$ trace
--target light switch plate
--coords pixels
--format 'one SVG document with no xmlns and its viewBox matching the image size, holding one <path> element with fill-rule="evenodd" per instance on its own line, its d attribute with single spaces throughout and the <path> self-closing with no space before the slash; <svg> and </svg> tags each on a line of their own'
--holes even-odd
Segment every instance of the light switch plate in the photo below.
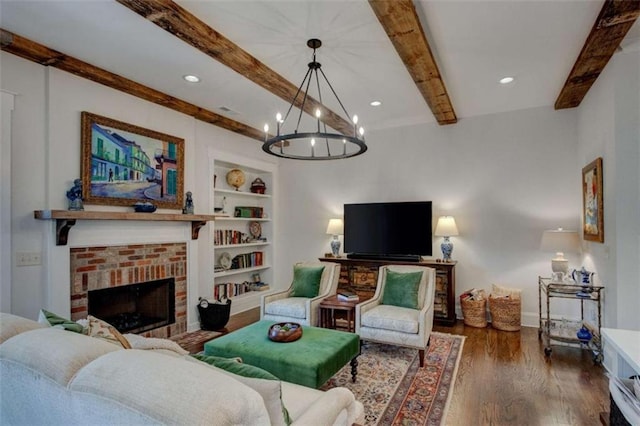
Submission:
<svg viewBox="0 0 640 426">
<path fill-rule="evenodd" d="M 41 252 L 16 252 L 16 266 L 36 266 L 42 264 L 42 257 Z"/>
</svg>

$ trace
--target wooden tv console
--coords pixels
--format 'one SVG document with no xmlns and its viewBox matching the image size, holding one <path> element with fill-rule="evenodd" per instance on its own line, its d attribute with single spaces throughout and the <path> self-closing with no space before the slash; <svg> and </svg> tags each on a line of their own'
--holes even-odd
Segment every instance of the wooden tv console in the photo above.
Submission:
<svg viewBox="0 0 640 426">
<path fill-rule="evenodd" d="M 372 298 L 376 289 L 379 267 L 385 265 L 412 265 L 432 267 L 436 270 L 436 283 L 434 309 L 434 321 L 440 325 L 454 325 L 456 320 L 455 305 L 455 267 L 458 261 L 444 262 L 436 262 L 435 260 L 415 262 L 394 261 L 375 259 L 352 259 L 344 257 L 321 257 L 319 261 L 335 262 L 341 264 L 340 278 L 338 288 L 350 288 L 357 293 L 362 301 Z"/>
</svg>

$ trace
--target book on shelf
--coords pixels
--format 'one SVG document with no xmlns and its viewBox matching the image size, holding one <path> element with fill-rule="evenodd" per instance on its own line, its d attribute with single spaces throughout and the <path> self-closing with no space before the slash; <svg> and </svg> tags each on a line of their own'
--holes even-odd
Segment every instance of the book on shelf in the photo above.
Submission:
<svg viewBox="0 0 640 426">
<path fill-rule="evenodd" d="M 270 288 L 269 284 L 263 283 L 255 283 L 250 286 L 250 287 L 252 291 L 265 291 L 270 289 Z"/>
<path fill-rule="evenodd" d="M 215 300 L 221 300 L 244 294 L 253 291 L 265 291 L 270 289 L 269 284 L 261 282 L 259 283 L 251 283 L 246 281 L 241 283 L 228 282 L 226 283 L 218 283 L 214 284 L 214 289 L 213 294 Z"/>
</svg>

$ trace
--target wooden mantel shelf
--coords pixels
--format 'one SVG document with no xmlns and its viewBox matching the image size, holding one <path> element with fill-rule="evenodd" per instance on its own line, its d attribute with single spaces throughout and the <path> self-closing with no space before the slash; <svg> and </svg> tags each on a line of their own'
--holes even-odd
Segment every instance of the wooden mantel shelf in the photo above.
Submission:
<svg viewBox="0 0 640 426">
<path fill-rule="evenodd" d="M 68 235 L 70 228 L 76 224 L 76 220 L 113 220 L 146 221 L 160 221 L 191 222 L 192 228 L 192 239 L 197 239 L 200 229 L 209 221 L 213 221 L 219 215 L 200 215 L 178 214 L 152 213 L 122 212 L 90 211 L 50 210 L 34 210 L 34 218 L 42 220 L 56 220 L 56 245 L 66 245 L 68 240 Z"/>
</svg>

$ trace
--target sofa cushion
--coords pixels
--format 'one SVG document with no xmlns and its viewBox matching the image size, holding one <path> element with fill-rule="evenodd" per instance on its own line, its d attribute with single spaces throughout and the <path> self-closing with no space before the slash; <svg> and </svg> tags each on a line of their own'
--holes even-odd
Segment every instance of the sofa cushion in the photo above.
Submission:
<svg viewBox="0 0 640 426">
<path fill-rule="evenodd" d="M 260 394 L 269 415 L 271 425 L 290 425 L 291 421 L 287 410 L 282 401 L 281 384 L 280 380 L 274 380 L 246 377 L 238 375 L 233 375 L 234 379 L 246 385 Z"/>
<path fill-rule="evenodd" d="M 415 309 L 420 309 L 420 305 L 418 297 L 420 283 L 422 276 L 422 272 L 411 272 L 403 273 L 387 270 L 384 290 L 382 297 L 381 304 L 386 305 L 390 305 Z"/>
<path fill-rule="evenodd" d="M 291 298 L 279 299 L 265 305 L 265 314 L 295 318 L 306 319 L 306 303 L 309 298 L 303 297 L 289 297 Z"/>
<path fill-rule="evenodd" d="M 264 400 L 272 424 L 285 424 L 289 425 L 291 422 L 287 409 L 282 401 L 281 384 L 277 377 L 265 370 L 251 365 L 238 362 L 236 358 L 227 358 L 210 355 L 206 355 L 194 354 L 194 358 L 233 374 L 240 377 L 234 377 L 260 393 Z"/>
<path fill-rule="evenodd" d="M 181 356 L 187 355 L 189 352 L 184 349 L 176 342 L 168 339 L 145 337 L 139 335 L 128 333 L 123 336 L 127 341 L 132 349 L 153 350 L 161 350 L 171 352 L 176 355 Z"/>
<path fill-rule="evenodd" d="M 412 309 L 388 305 L 379 305 L 361 315 L 361 326 L 406 333 L 417 334 L 419 330 L 419 311 Z"/>
<path fill-rule="evenodd" d="M 312 298 L 318 296 L 322 274 L 324 270 L 325 266 L 312 266 L 294 265 L 294 271 L 291 297 L 301 297 Z"/>
<path fill-rule="evenodd" d="M 43 309 L 41 309 L 39 313 L 38 320 L 39 323 L 50 326 L 59 328 L 78 333 L 84 333 L 85 331 L 83 326 L 75 322 Z"/>
<path fill-rule="evenodd" d="M 4 342 L 0 347 L 0 358 L 36 371 L 65 387 L 71 379 L 84 367 L 96 359 L 111 352 L 122 350 L 116 346 L 78 333 L 70 333 L 61 329 L 48 327 L 22 333 Z"/>
<path fill-rule="evenodd" d="M 0 312 L 0 343 L 14 336 L 24 332 L 36 329 L 48 327 L 48 326 L 29 319 L 6 313 Z"/>
<path fill-rule="evenodd" d="M 98 398 L 116 402 L 139 412 L 145 413 L 161 424 L 210 425 L 220 424 L 251 425 L 267 425 L 271 422 L 261 395 L 234 378 L 201 362 L 184 362 L 192 357 L 174 358 L 152 351 L 131 349 L 133 350 L 118 350 L 98 358 L 80 371 L 69 385 L 70 390 L 90 394 Z"/>
<path fill-rule="evenodd" d="M 104 321 L 89 315 L 87 316 L 88 323 L 88 329 L 87 334 L 92 337 L 103 340 L 126 349 L 131 349 L 131 345 L 129 343 L 115 327 Z"/>
</svg>

